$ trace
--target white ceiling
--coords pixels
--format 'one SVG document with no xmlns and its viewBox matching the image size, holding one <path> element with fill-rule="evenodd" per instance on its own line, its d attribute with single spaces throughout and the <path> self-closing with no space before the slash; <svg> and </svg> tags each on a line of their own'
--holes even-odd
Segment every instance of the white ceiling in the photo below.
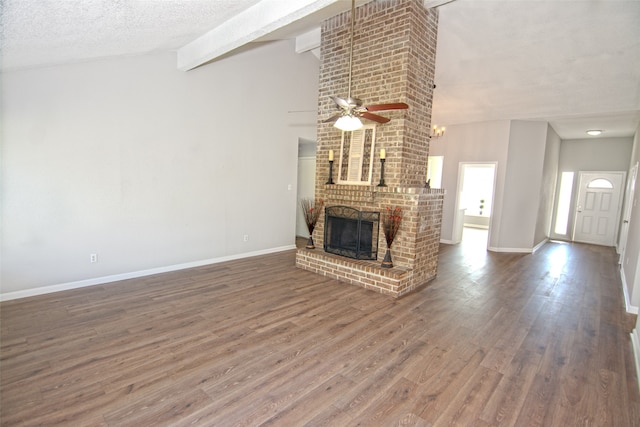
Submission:
<svg viewBox="0 0 640 427">
<path fill-rule="evenodd" d="M 501 119 L 547 120 L 563 139 L 587 138 L 585 130 L 591 128 L 604 129 L 603 137 L 632 136 L 640 121 L 640 0 L 475 0 L 435 1 L 424 0 L 426 4 L 439 4 L 440 16 L 433 115 L 433 122 L 442 125 Z M 254 11 L 261 6 L 270 10 L 288 0 L 3 0 L 1 13 L 2 69 L 9 70 L 163 51 L 177 51 L 233 19 L 248 31 L 256 25 Z M 270 32 L 259 37 L 258 41 L 293 37 L 317 27 L 322 20 L 350 8 L 349 0 L 305 0 L 315 8 L 298 16 L 295 22 L 284 22 L 281 28 L 260 24 Z"/>
<path fill-rule="evenodd" d="M 441 125 L 502 119 L 547 120 L 564 139 L 588 138 L 584 131 L 594 128 L 604 130 L 602 137 L 632 136 L 640 120 L 640 1 L 599 0 L 511 1 L 458 0 L 441 6 L 436 67 L 436 89 L 434 95 L 433 122 Z"/>
</svg>

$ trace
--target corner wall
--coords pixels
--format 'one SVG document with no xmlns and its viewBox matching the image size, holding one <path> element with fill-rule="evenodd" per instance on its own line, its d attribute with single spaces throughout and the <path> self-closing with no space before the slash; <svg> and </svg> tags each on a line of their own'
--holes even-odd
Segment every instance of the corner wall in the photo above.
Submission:
<svg viewBox="0 0 640 427">
<path fill-rule="evenodd" d="M 637 177 L 634 199 L 632 202 L 632 209 L 629 224 L 628 237 L 625 254 L 621 267 L 624 276 L 631 305 L 636 308 L 640 307 L 640 201 L 640 187 L 640 177 Z M 633 147 L 629 169 L 635 164 L 640 161 L 640 125 L 636 130 L 635 136 L 633 142 Z M 640 332 L 640 317 L 639 315 L 636 330 Z"/>
<path fill-rule="evenodd" d="M 542 203 L 541 194 L 548 124 L 543 122 L 512 120 L 510 124 L 510 129 L 502 209 L 501 221 L 491 226 L 499 228 L 499 235 L 495 247 L 490 246 L 491 250 L 512 252 L 529 251 L 534 248 L 534 240 L 539 210 Z"/>
<path fill-rule="evenodd" d="M 533 243 L 535 247 L 548 239 L 550 235 L 556 189 L 558 178 L 558 170 L 559 156 L 561 140 L 559 136 L 551 126 L 547 124 L 547 133 L 542 176 L 542 181 L 540 187 L 540 203 L 538 211 Z"/>
<path fill-rule="evenodd" d="M 510 121 L 492 121 L 448 126 L 445 135 L 439 138 L 431 140 L 429 155 L 444 156 L 442 183 L 442 188 L 446 190 L 444 201 L 441 236 L 443 241 L 450 243 L 460 243 L 454 239 L 454 223 L 458 185 L 459 162 L 497 163 L 494 199 L 492 213 L 492 231 L 490 237 L 489 246 L 498 246 L 500 232 L 498 227 L 502 219 L 502 207 L 505 182 L 510 126 Z"/>
<path fill-rule="evenodd" d="M 639 179 L 636 183 L 633 206 L 629 223 L 629 230 L 625 256 L 622 263 L 622 274 L 626 282 L 622 284 L 627 287 L 627 292 L 631 299 L 630 303 L 632 307 L 636 308 L 640 307 L 640 204 L 637 199 L 640 199 Z M 635 327 L 631 334 L 632 342 L 636 365 L 636 374 L 640 378 L 640 314 L 637 318 Z M 630 164 L 630 167 L 640 161 L 640 125 L 636 130 L 633 142 L 633 146 Z"/>
<path fill-rule="evenodd" d="M 460 162 L 497 163 L 495 188 L 488 246 L 490 250 L 500 252 L 532 252 L 536 243 L 536 230 L 539 225 L 539 212 L 543 203 L 547 209 L 548 202 L 541 186 L 543 182 L 543 174 L 548 179 L 549 171 L 544 171 L 545 153 L 547 142 L 547 123 L 532 121 L 502 121 L 472 123 L 448 126 L 445 136 L 432 140 L 429 154 L 444 156 L 442 187 L 448 192 L 444 203 L 443 216 L 442 241 L 448 243 L 460 243 L 455 238 L 454 222 L 455 214 Z"/>
</svg>

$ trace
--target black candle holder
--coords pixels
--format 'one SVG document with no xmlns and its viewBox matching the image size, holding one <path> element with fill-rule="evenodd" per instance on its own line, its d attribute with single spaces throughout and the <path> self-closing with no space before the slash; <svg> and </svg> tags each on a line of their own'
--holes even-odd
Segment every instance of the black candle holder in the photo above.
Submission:
<svg viewBox="0 0 640 427">
<path fill-rule="evenodd" d="M 378 185 L 378 187 L 386 187 L 386 185 L 384 179 L 384 169 L 385 159 L 380 159 L 381 164 L 381 168 L 380 181 Z"/>
<path fill-rule="evenodd" d="M 334 161 L 333 160 L 329 160 L 329 177 L 327 182 L 325 183 L 328 184 L 332 185 L 334 184 L 332 176 L 333 174 L 333 165 Z"/>
</svg>

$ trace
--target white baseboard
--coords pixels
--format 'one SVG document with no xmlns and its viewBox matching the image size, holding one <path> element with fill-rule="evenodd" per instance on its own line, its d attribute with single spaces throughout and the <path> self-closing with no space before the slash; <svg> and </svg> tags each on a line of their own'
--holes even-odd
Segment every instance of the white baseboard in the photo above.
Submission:
<svg viewBox="0 0 640 427">
<path fill-rule="evenodd" d="M 445 244 L 449 244 L 451 245 L 460 243 L 460 241 L 456 241 L 444 239 L 440 239 L 440 243 Z"/>
<path fill-rule="evenodd" d="M 636 376 L 638 380 L 638 386 L 640 390 L 640 336 L 637 328 L 631 332 L 631 338 L 634 355 L 636 370 Z"/>
<path fill-rule="evenodd" d="M 488 230 L 489 228 L 489 226 L 488 225 L 484 225 L 469 223 L 465 223 L 462 225 L 466 228 L 473 228 L 477 229 Z"/>
<path fill-rule="evenodd" d="M 256 256 L 279 252 L 287 250 L 296 249 L 296 245 L 290 245 L 251 252 L 198 261 L 191 262 L 167 266 L 137 271 L 94 278 L 71 282 L 0 294 L 0 301 L 6 301 L 79 288 L 114 282 L 168 272 L 197 267 L 229 261 Z"/>
<path fill-rule="evenodd" d="M 549 239 L 545 239 L 533 248 L 506 248 L 489 246 L 487 249 L 492 252 L 513 253 L 534 253 L 547 243 Z M 444 239 L 440 239 L 440 243 L 445 244 L 458 244 L 462 241 L 456 241 Z"/>
<path fill-rule="evenodd" d="M 625 308 L 627 313 L 636 314 L 637 316 L 640 312 L 639 307 L 632 305 L 630 299 L 628 291 L 626 278 L 624 268 L 620 265 L 620 273 L 625 303 Z"/>
<path fill-rule="evenodd" d="M 510 248 L 494 247 L 490 246 L 487 250 L 494 252 L 516 253 L 532 253 L 534 249 L 528 248 Z"/>
<path fill-rule="evenodd" d="M 531 253 L 534 253 L 544 246 L 549 240 L 550 239 L 545 238 L 544 240 L 539 243 L 535 246 L 533 248 Z"/>
</svg>

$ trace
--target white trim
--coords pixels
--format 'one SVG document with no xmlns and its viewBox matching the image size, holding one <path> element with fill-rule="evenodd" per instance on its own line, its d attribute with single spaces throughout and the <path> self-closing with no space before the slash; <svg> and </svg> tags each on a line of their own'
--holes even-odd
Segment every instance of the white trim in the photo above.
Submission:
<svg viewBox="0 0 640 427">
<path fill-rule="evenodd" d="M 549 240 L 550 239 L 546 238 L 544 240 L 539 243 L 535 246 L 533 248 L 531 253 L 534 253 L 544 246 Z"/>
<path fill-rule="evenodd" d="M 624 269 L 621 265 L 620 272 L 621 280 L 625 303 L 625 308 L 627 313 L 636 314 L 636 315 L 640 313 L 639 307 L 632 305 L 628 292 L 627 287 L 627 283 Z"/>
<path fill-rule="evenodd" d="M 292 1 L 270 0 L 261 0 L 251 7 L 234 16 L 192 41 L 177 50 L 177 69 L 183 71 L 188 71 L 213 60 L 290 24 L 314 14 L 323 14 L 323 9 L 336 4 L 332 9 L 337 12 L 328 16 L 332 16 L 344 10 L 344 6 L 340 5 L 337 0 L 304 0 Z"/>
<path fill-rule="evenodd" d="M 445 244 L 449 244 L 451 245 L 456 244 L 461 242 L 456 242 L 452 240 L 442 239 L 440 239 L 440 243 Z"/>
<path fill-rule="evenodd" d="M 203 266 L 213 264 L 245 258 L 296 249 L 296 245 L 290 245 L 257 251 L 192 262 L 191 262 L 137 271 L 94 278 L 59 284 L 0 294 L 0 301 L 6 301 L 62 291 L 103 284 L 168 272 Z"/>
<path fill-rule="evenodd" d="M 545 239 L 533 248 L 505 248 L 489 246 L 487 249 L 492 252 L 507 253 L 534 253 L 538 250 L 545 244 L 550 240 Z M 458 244 L 461 242 L 457 242 L 450 240 L 440 239 L 440 243 L 445 244 Z"/>
<path fill-rule="evenodd" d="M 299 54 L 315 49 L 320 47 L 321 39 L 321 27 L 317 26 L 319 27 L 314 28 L 307 32 L 297 36 L 295 39 L 295 52 Z"/>
<path fill-rule="evenodd" d="M 636 372 L 636 377 L 638 380 L 638 386 L 640 390 L 640 337 L 637 327 L 631 333 L 631 339 L 635 362 Z"/>
<path fill-rule="evenodd" d="M 534 249 L 528 248 L 510 248 L 494 247 L 490 246 L 487 250 L 494 252 L 516 253 L 533 253 Z"/>
</svg>

